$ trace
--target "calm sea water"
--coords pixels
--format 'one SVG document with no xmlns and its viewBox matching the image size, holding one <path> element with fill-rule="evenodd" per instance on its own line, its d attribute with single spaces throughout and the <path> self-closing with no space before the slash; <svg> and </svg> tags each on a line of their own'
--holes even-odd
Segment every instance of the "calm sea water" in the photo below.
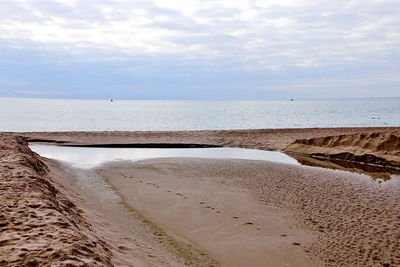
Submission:
<svg viewBox="0 0 400 267">
<path fill-rule="evenodd" d="M 285 101 L 133 101 L 81 100 L 0 98 L 0 131 L 105 131 L 184 130 L 217 129 L 249 129 L 272 128 L 346 127 L 369 126 L 400 126 L 400 98 L 341 99 L 329 100 Z"/>
</svg>

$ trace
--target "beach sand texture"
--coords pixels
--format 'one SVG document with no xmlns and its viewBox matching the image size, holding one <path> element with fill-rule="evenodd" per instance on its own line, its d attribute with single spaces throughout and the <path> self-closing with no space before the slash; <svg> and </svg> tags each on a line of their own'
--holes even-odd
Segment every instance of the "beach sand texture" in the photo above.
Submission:
<svg viewBox="0 0 400 267">
<path fill-rule="evenodd" d="M 0 186 L 1 190 L 0 213 L 0 266 L 32 266 L 77 265 L 88 264 L 92 266 L 111 266 L 111 253 L 107 244 L 95 234 L 95 230 L 88 223 L 75 204 L 56 188 L 49 175 L 49 168 L 28 148 L 27 143 L 20 138 L 11 138 L 0 135 Z"/>
<path fill-rule="evenodd" d="M 246 165 L 246 161 L 223 161 L 175 158 L 169 159 L 147 160 L 129 164 L 129 162 L 111 163 L 96 169 L 97 173 L 105 178 L 121 196 L 125 203 L 178 239 L 183 239 L 189 243 L 196 244 L 205 249 L 224 266 L 313 266 L 303 248 L 296 244 L 301 242 L 304 247 L 311 246 L 313 235 L 302 229 L 296 228 L 292 213 L 286 209 L 279 209 L 274 206 L 268 206 L 254 199 L 248 190 L 237 185 L 237 180 L 243 178 L 239 175 L 229 177 L 223 174 L 227 171 L 223 168 L 227 163 L 228 169 L 234 163 Z"/>
<path fill-rule="evenodd" d="M 50 160 L 41 158 L 30 150 L 26 142 L 22 138 L 0 135 L 1 144 L 0 179 L 1 197 L 0 208 L 0 266 L 184 266 L 188 265 L 197 266 L 217 266 L 218 264 L 201 251 L 181 242 L 175 240 L 137 214 L 121 207 L 121 205 L 100 197 L 87 188 L 83 188 L 77 179 L 76 175 L 91 175 Z"/>
<path fill-rule="evenodd" d="M 261 129 L 239 130 L 215 130 L 193 131 L 170 131 L 148 132 L 146 131 L 138 132 L 46 132 L 12 133 L 19 136 L 23 136 L 30 141 L 40 141 L 61 142 L 61 144 L 119 144 L 162 143 L 173 143 L 206 144 L 234 147 L 251 148 L 267 150 L 282 150 L 290 144 L 299 139 L 310 139 L 310 138 L 363 133 L 395 131 L 400 131 L 400 127 L 358 127 L 356 128 L 317 128 L 295 129 Z"/>
<path fill-rule="evenodd" d="M 296 152 L 301 154 L 328 157 L 338 159 L 350 160 L 396 167 L 400 167 L 400 131 L 392 131 L 382 132 L 376 131 L 376 132 L 356 134 L 319 137 L 307 139 L 299 139 L 285 148 L 285 152 Z"/>
<path fill-rule="evenodd" d="M 123 197 L 127 203 L 138 209 L 158 223 L 173 232 L 192 238 L 210 251 L 229 266 L 308 266 L 312 266 L 312 262 L 305 260 L 304 253 L 311 257 L 315 266 L 400 266 L 400 176 L 386 183 L 380 183 L 367 176 L 330 170 L 259 161 L 187 159 L 160 159 L 148 160 L 130 164 L 110 164 L 100 170 Z M 262 251 L 252 250 L 246 255 L 240 255 L 240 250 L 245 251 L 246 247 L 262 249 Z M 251 200 L 264 204 L 263 210 L 257 209 Z M 236 257 L 242 258 L 245 262 L 231 261 Z M 229 245 L 233 245 L 230 251 L 224 251 Z M 235 227 L 239 228 L 241 232 L 235 232 Z M 260 260 L 252 263 L 251 258 Z M 221 245 L 218 240 L 227 242 Z M 259 240 L 251 239 L 258 236 Z M 228 237 L 223 235 L 229 233 Z"/>
<path fill-rule="evenodd" d="M 1 133 L 0 138 L 1 211 L 0 216 L 0 264 L 5 266 L 44 265 L 135 266 L 207 266 L 218 265 L 213 258 L 229 267 L 229 252 L 234 253 L 235 242 L 243 241 L 242 247 L 250 247 L 248 256 L 257 258 L 257 248 L 263 247 L 269 256 L 271 266 L 296 262 L 303 266 L 400 266 L 400 176 L 394 175 L 383 182 L 364 175 L 326 169 L 259 161 L 190 159 L 166 159 L 150 160 L 133 163 L 123 162 L 111 164 L 83 173 L 48 159 L 44 159 L 31 152 L 25 141 L 17 136 L 21 133 Z M 380 157 L 389 155 L 391 161 L 396 162 L 396 144 L 382 145 L 375 140 L 392 140 L 399 128 L 338 128 L 334 129 L 300 129 L 174 132 L 112 132 L 22 133 L 24 139 L 85 144 L 128 143 L 196 143 L 267 149 L 283 149 L 296 140 L 325 137 L 331 147 L 343 143 L 331 141 L 340 135 L 347 135 L 347 144 L 339 149 L 359 155 L 376 153 Z M 77 179 L 82 175 L 97 175 L 108 180 L 122 200 L 121 211 L 109 200 L 110 205 L 97 205 L 102 199 L 81 187 Z M 372 143 L 353 149 L 361 132 Z M 250 266 L 267 266 L 256 260 Z M 325 149 L 322 141 L 319 153 Z M 216 242 L 225 239 L 226 244 Z M 218 230 L 222 235 L 218 240 Z M 170 212 L 174 217 L 167 217 Z M 201 220 L 194 220 L 201 215 Z"/>
</svg>

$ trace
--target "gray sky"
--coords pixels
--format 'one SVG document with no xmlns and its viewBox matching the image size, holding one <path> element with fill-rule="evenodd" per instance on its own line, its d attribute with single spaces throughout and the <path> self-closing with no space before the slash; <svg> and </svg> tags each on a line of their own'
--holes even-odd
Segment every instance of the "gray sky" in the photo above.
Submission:
<svg viewBox="0 0 400 267">
<path fill-rule="evenodd" d="M 333 1 L 303 0 L 258 1 L 253 0 L 35 0 L 1 0 L 0 5 L 0 96 L 80 98 L 171 99 L 271 99 L 400 96 L 400 1 L 378 0 L 337 0 Z"/>
</svg>

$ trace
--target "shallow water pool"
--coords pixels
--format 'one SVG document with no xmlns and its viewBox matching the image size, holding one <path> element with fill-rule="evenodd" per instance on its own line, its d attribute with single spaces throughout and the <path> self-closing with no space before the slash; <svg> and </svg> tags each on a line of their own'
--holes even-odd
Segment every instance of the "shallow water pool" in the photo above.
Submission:
<svg viewBox="0 0 400 267">
<path fill-rule="evenodd" d="M 140 160 L 156 158 L 187 157 L 185 158 L 204 158 L 227 159 L 235 159 L 262 160 L 300 165 L 297 160 L 281 152 L 250 149 L 222 147 L 220 148 L 181 148 L 177 149 L 171 148 L 116 148 L 88 147 L 67 147 L 51 145 L 43 145 L 31 144 L 30 148 L 41 156 L 58 160 L 68 163 L 75 167 L 89 169 L 111 161 L 126 160 L 136 161 Z"/>
</svg>

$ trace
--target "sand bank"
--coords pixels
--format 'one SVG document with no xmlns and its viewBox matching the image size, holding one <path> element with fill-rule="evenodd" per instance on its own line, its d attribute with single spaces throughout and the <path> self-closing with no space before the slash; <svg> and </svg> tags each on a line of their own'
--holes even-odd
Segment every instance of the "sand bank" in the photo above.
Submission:
<svg viewBox="0 0 400 267">
<path fill-rule="evenodd" d="M 43 159 L 31 151 L 23 139 L 16 137 L 0 135 L 0 187 L 1 191 L 0 214 L 0 266 L 187 266 L 214 266 L 219 265 L 199 249 L 194 248 L 188 244 L 174 240 L 163 231 L 134 211 L 123 206 L 118 198 L 107 195 L 100 189 L 93 190 L 92 185 L 86 185 L 80 180 L 92 177 L 93 172 L 73 168 L 48 159 Z"/>
<path fill-rule="evenodd" d="M 205 144 L 232 147 L 252 148 L 268 150 L 282 150 L 287 146 L 298 139 L 306 139 L 325 136 L 343 135 L 347 135 L 359 133 L 382 132 L 391 131 L 395 130 L 400 131 L 400 127 L 367 127 L 365 128 L 317 128 L 295 129 L 265 129 L 243 130 L 221 130 L 191 131 L 129 132 L 41 132 L 19 133 L 11 133 L 16 135 L 23 136 L 30 141 L 47 141 L 61 144 L 76 144 L 80 145 L 91 144 L 140 144 L 163 143 L 198 144 Z"/>
<path fill-rule="evenodd" d="M 221 167 L 237 162 L 229 160 L 189 159 L 177 159 L 168 159 L 148 160 L 135 163 L 124 162 L 118 163 L 110 163 L 96 169 L 96 173 L 106 178 L 113 187 L 123 197 L 125 203 L 178 239 L 197 245 L 205 249 L 224 266 L 313 266 L 303 248 L 311 246 L 313 235 L 307 231 L 296 227 L 291 211 L 273 206 L 266 205 L 254 199 L 249 191 L 237 185 L 237 179 L 241 179 L 240 174 L 233 177 L 227 177 L 219 172 L 225 170 Z M 246 161 L 240 161 L 236 163 L 245 165 Z"/>
<path fill-rule="evenodd" d="M 400 169 L 400 131 L 376 131 L 370 132 L 346 135 L 340 135 L 320 137 L 316 137 L 308 139 L 299 139 L 285 148 L 284 151 L 289 152 L 294 152 L 302 155 L 306 155 L 321 158 L 336 159 L 341 160 L 362 162 Z"/>
<path fill-rule="evenodd" d="M 19 138 L 11 138 L 0 135 L 0 186 L 1 190 L 0 215 L 0 225 L 1 229 L 0 242 L 0 265 L 7 266 L 72 265 L 111 266 L 109 246 L 95 234 L 96 230 L 91 226 L 77 207 L 58 187 L 49 175 L 49 169 L 28 147 L 26 142 Z"/>
<path fill-rule="evenodd" d="M 161 143 L 200 144 L 278 150 L 283 149 L 296 140 L 345 135 L 352 139 L 344 150 L 353 152 L 354 138 L 364 133 L 379 132 L 381 136 L 392 136 L 388 132 L 399 131 L 400 128 L 336 128 L 332 129 L 297 129 L 163 132 L 107 132 L 3 133 L 0 137 L 0 169 L 2 196 L 0 219 L 1 232 L 0 243 L 0 263 L 5 266 L 83 264 L 105 266 L 113 265 L 148 266 L 217 265 L 213 258 L 229 265 L 239 253 L 233 253 L 236 246 L 243 247 L 247 258 L 255 257 L 254 266 L 266 266 L 256 264 L 264 259 L 260 249 L 276 264 L 297 262 L 302 265 L 347 266 L 400 266 L 400 185 L 399 176 L 394 176 L 386 182 L 376 181 L 367 176 L 329 170 L 258 161 L 173 159 L 157 161 L 144 161 L 136 164 L 108 165 L 93 172 L 80 173 L 50 160 L 43 159 L 31 152 L 24 140 L 15 136 L 22 135 L 25 140 L 63 144 L 142 144 Z M 123 199 L 122 203 L 112 201 L 81 186 L 78 177 L 95 175 L 107 178 Z M 395 149 L 390 153 L 393 144 L 379 146 L 379 155 L 397 156 Z M 360 155 L 371 153 L 369 145 L 359 150 Z M 171 220 L 170 212 L 176 216 Z"/>
<path fill-rule="evenodd" d="M 132 206 L 164 229 L 180 238 L 199 245 L 206 249 L 217 259 L 228 266 L 330 266 L 400 266 L 400 217 L 400 177 L 396 176 L 390 182 L 380 183 L 367 176 L 330 170 L 258 161 L 189 159 L 160 159 L 129 163 L 109 164 L 95 171 L 107 178 L 128 205 Z M 312 262 L 306 258 L 311 256 Z"/>
</svg>

